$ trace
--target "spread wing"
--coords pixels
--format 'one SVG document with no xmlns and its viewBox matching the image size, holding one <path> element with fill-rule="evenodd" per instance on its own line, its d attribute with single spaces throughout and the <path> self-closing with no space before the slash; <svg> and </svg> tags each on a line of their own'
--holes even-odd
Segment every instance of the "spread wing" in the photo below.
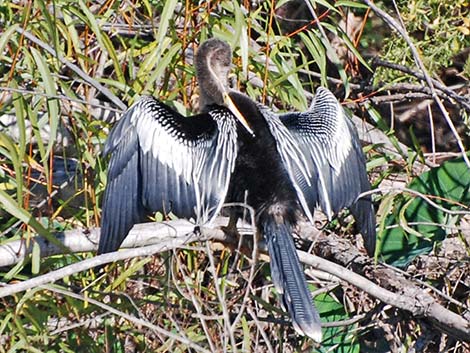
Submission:
<svg viewBox="0 0 470 353">
<path fill-rule="evenodd" d="M 221 208 L 227 191 L 237 152 L 235 121 L 227 109 L 220 107 L 215 108 L 206 113 L 189 118 L 184 117 L 162 103 L 151 97 L 144 97 L 127 110 L 127 111 L 111 132 L 105 145 L 104 153 L 111 155 L 108 170 L 108 179 L 104 197 L 101 234 L 98 254 L 117 250 L 133 225 L 143 221 L 153 212 L 173 213 L 179 217 L 189 218 L 193 217 L 201 224 L 211 221 Z"/>
<path fill-rule="evenodd" d="M 324 88 L 318 88 L 314 102 L 308 111 L 303 113 L 289 113 L 280 116 L 280 120 L 291 134 L 286 133 L 275 119 L 270 119 L 271 130 L 274 135 L 281 135 L 277 141 L 285 141 L 289 143 L 277 143 L 284 162 L 296 189 L 299 199 L 306 214 L 311 219 L 315 207 L 319 205 L 329 218 L 345 207 L 349 207 L 358 224 L 365 241 L 366 248 L 370 254 L 374 254 L 376 237 L 375 224 L 375 214 L 370 196 L 364 197 L 356 200 L 361 193 L 370 190 L 370 184 L 367 176 L 365 160 L 357 133 L 352 123 L 346 116 L 344 111 L 332 93 Z"/>
</svg>

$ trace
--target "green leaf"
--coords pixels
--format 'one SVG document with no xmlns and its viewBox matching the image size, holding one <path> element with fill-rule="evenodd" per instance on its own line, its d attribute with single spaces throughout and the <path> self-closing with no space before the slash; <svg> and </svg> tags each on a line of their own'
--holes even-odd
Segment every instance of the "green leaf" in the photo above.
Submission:
<svg viewBox="0 0 470 353">
<path fill-rule="evenodd" d="M 317 36 L 316 31 L 309 31 L 305 33 L 301 32 L 300 36 L 308 51 L 312 56 L 315 62 L 318 66 L 320 70 L 321 76 L 321 83 L 323 86 L 327 86 L 327 78 L 326 55 L 325 48 Z"/>
<path fill-rule="evenodd" d="M 118 81 L 125 84 L 125 79 L 121 69 L 120 61 L 118 59 L 117 54 L 112 43 L 110 39 L 105 32 L 101 31 L 99 22 L 94 14 L 90 11 L 88 6 L 83 1 L 79 1 L 80 8 L 83 12 L 87 18 L 87 22 L 96 36 L 96 38 L 99 43 L 101 48 L 106 50 L 110 57 L 117 77 Z"/>
<path fill-rule="evenodd" d="M 40 248 L 38 243 L 34 242 L 31 256 L 31 263 L 32 265 L 31 270 L 33 274 L 38 274 L 40 269 L 40 257 L 41 253 L 40 252 Z"/>
<path fill-rule="evenodd" d="M 356 48 L 349 37 L 348 34 L 341 30 L 341 38 L 350 51 L 354 54 L 354 57 L 358 59 L 364 66 L 366 68 L 371 72 L 375 72 L 374 71 L 369 65 Z"/>
<path fill-rule="evenodd" d="M 168 49 L 165 53 L 158 51 L 156 52 L 162 55 L 157 55 L 153 57 L 152 66 L 153 70 L 151 73 L 147 71 L 146 79 L 146 83 L 142 93 L 148 93 L 155 84 L 163 74 L 166 69 L 170 63 L 181 49 L 181 43 L 177 43 L 168 48 Z M 167 39 L 167 44 L 169 45 L 171 41 Z M 150 77 L 148 76 L 150 73 Z"/>
<path fill-rule="evenodd" d="M 240 54 L 242 61 L 242 71 L 245 76 L 248 72 L 249 56 L 249 41 L 246 20 L 240 5 L 236 2 L 233 2 L 235 15 L 235 29 L 236 31 L 232 38 L 236 39 L 236 43 L 230 43 L 233 44 L 238 44 L 240 48 Z"/>
<path fill-rule="evenodd" d="M 450 226 L 458 222 L 458 217 L 451 215 L 428 203 L 422 198 L 415 195 L 401 195 L 394 201 L 398 203 L 392 213 L 385 220 L 386 229 L 379 235 L 382 240 L 381 254 L 384 260 L 396 266 L 406 266 L 418 255 L 431 251 L 434 246 L 444 240 L 447 234 L 446 226 Z M 440 167 L 434 168 L 418 177 L 409 184 L 408 188 L 425 195 L 440 207 L 452 210 L 462 210 L 470 204 L 470 172 L 463 159 L 461 158 L 443 163 Z"/>
<path fill-rule="evenodd" d="M 30 48 L 33 56 L 42 78 L 44 89 L 47 95 L 53 97 L 57 96 L 57 92 L 54 80 L 50 71 L 50 66 L 46 62 L 43 55 L 39 51 L 34 48 Z M 48 150 L 47 148 L 46 154 L 41 156 L 43 163 L 47 158 L 47 156 L 51 151 L 55 143 L 55 140 L 60 118 L 59 111 L 59 105 L 57 99 L 53 98 L 49 98 L 47 101 L 47 105 L 49 117 L 50 132 Z"/>
<path fill-rule="evenodd" d="M 59 241 L 46 229 L 27 211 L 19 206 L 7 193 L 0 189 L 0 204 L 3 206 L 4 210 L 20 220 L 24 223 L 30 226 L 41 236 L 42 236 L 55 245 L 62 249 L 65 253 L 69 252 L 67 248 Z"/>
<path fill-rule="evenodd" d="M 346 0 L 340 0 L 335 2 L 335 7 L 339 7 L 341 6 L 355 8 L 368 9 L 369 7 L 369 6 L 363 3 L 354 1 Z"/>
<path fill-rule="evenodd" d="M 18 154 L 18 150 L 14 141 L 11 137 L 4 133 L 0 131 L 0 154 L 2 154 L 9 159 L 13 166 L 15 172 L 16 188 L 17 188 L 16 193 L 17 201 L 17 205 L 20 207 L 23 196 L 23 183 L 22 179 L 23 175 L 21 165 L 21 158 Z"/>
<path fill-rule="evenodd" d="M 323 335 L 322 347 L 326 350 L 330 350 L 334 349 L 334 352 L 343 353 L 353 353 L 360 351 L 360 347 L 356 336 L 350 333 L 358 325 L 354 324 L 349 326 L 337 327 L 330 327 L 322 329 Z M 339 321 L 349 319 L 349 317 L 343 305 L 330 295 L 326 293 L 323 293 L 315 297 L 315 304 L 320 314 L 322 321 L 327 322 Z"/>
<path fill-rule="evenodd" d="M 150 262 L 151 258 L 147 257 L 138 261 L 136 261 L 118 276 L 107 289 L 106 291 L 112 291 L 116 289 L 118 287 L 136 272 L 142 269 L 144 265 Z"/>
<path fill-rule="evenodd" d="M 157 52 L 160 53 L 162 52 L 160 45 L 163 41 L 167 33 L 170 23 L 174 16 L 174 12 L 178 1 L 174 0 L 165 1 L 165 5 L 161 14 L 159 23 L 159 27 L 156 38 L 156 42 L 158 43 Z"/>
<path fill-rule="evenodd" d="M 4 53 L 4 49 L 8 42 L 12 40 L 17 28 L 19 28 L 19 24 L 14 24 L 6 29 L 4 28 L 3 27 L 3 32 L 1 36 L 0 37 L 0 53 Z"/>
</svg>

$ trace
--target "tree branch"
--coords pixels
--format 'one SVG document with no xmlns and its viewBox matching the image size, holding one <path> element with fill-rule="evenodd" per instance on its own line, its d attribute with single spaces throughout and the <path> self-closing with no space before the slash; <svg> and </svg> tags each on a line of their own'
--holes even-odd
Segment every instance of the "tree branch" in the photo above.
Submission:
<svg viewBox="0 0 470 353">
<path fill-rule="evenodd" d="M 320 257 L 299 251 L 301 261 L 321 271 L 331 274 L 360 289 L 384 303 L 409 312 L 415 317 L 428 319 L 438 328 L 454 338 L 466 341 L 470 341 L 470 322 L 439 304 L 437 300 L 414 282 L 407 279 L 402 274 L 382 265 L 374 265 L 371 259 L 361 253 L 347 240 L 331 234 L 327 236 L 318 234 L 315 248 Z M 6 285 L 0 288 L 0 297 L 4 297 L 59 280 L 70 275 L 112 262 L 140 256 L 149 256 L 156 253 L 182 247 L 192 242 L 212 240 L 233 244 L 237 243 L 235 239 L 228 237 L 221 229 L 201 227 L 199 232 L 194 233 L 195 225 L 183 219 L 164 223 L 147 223 L 134 226 L 122 247 L 144 246 L 96 256 L 22 282 Z M 99 228 L 88 231 L 74 231 L 59 233 L 58 238 L 74 252 L 93 251 L 98 247 Z M 1 266 L 6 266 L 6 262 L 20 261 L 30 254 L 32 247 L 22 246 L 20 240 L 0 247 Z M 33 240 L 40 246 L 42 257 L 60 253 L 59 249 L 38 237 Z M 317 229 L 305 224 L 300 224 L 301 232 L 310 232 Z M 214 226 L 227 223 L 227 218 L 219 217 Z M 348 269 L 342 266 L 348 266 L 354 270 Z"/>
<path fill-rule="evenodd" d="M 461 107 L 470 112 L 470 103 L 468 98 L 460 95 L 448 87 L 437 80 L 430 77 L 430 81 L 434 86 L 434 87 L 442 93 L 437 93 L 439 97 L 444 98 L 448 97 L 454 100 L 458 103 Z M 415 77 L 420 80 L 426 80 L 426 76 L 422 74 L 405 66 L 398 64 L 393 63 L 376 58 L 372 61 L 374 66 L 380 66 L 388 68 L 402 72 L 411 76 Z M 400 86 L 404 87 L 401 89 L 407 89 L 413 91 L 419 91 L 425 93 L 431 97 L 432 97 L 432 91 L 429 87 L 409 84 L 405 83 L 401 83 L 392 85 L 392 87 L 401 88 Z"/>
<path fill-rule="evenodd" d="M 367 5 L 381 18 L 388 24 L 390 28 L 396 30 L 408 44 L 416 64 L 421 71 L 422 75 L 422 79 L 426 84 L 430 90 L 433 98 L 440 110 L 453 134 L 455 137 L 463 158 L 468 167 L 470 168 L 470 161 L 466 153 L 465 147 L 442 101 L 437 94 L 434 83 L 428 73 L 422 61 L 418 51 L 412 41 L 405 27 L 386 12 L 382 10 L 374 4 L 374 2 L 370 0 L 362 0 Z"/>
<path fill-rule="evenodd" d="M 320 256 L 315 256 L 299 251 L 299 256 L 302 262 L 323 271 L 327 272 L 360 289 L 384 303 L 409 312 L 415 317 L 427 319 L 450 336 L 463 341 L 470 341 L 470 321 L 439 304 L 436 299 L 425 290 L 421 288 L 413 281 L 406 279 L 404 275 L 395 271 L 391 268 L 379 264 L 374 266 L 371 260 L 357 251 L 346 239 L 330 235 L 331 236 L 318 239 L 315 248 Z M 353 266 L 354 272 L 347 269 L 344 266 Z M 327 257 L 343 265 L 326 260 Z"/>
</svg>

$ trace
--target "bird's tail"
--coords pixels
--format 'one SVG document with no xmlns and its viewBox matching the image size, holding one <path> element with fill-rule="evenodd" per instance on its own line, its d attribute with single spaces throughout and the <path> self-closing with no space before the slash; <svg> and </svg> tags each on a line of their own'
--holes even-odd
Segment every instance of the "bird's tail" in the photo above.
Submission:
<svg viewBox="0 0 470 353">
<path fill-rule="evenodd" d="M 284 304 L 292 319 L 294 328 L 301 334 L 306 335 L 318 342 L 322 340 L 321 324 L 319 314 L 314 306 L 312 296 L 307 286 L 306 279 L 296 251 L 295 245 L 292 236 L 292 225 L 283 223 L 279 224 L 272 218 L 265 220 L 263 227 L 264 235 L 266 239 L 271 260 L 271 274 L 274 285 L 280 294 L 282 294 Z"/>
</svg>

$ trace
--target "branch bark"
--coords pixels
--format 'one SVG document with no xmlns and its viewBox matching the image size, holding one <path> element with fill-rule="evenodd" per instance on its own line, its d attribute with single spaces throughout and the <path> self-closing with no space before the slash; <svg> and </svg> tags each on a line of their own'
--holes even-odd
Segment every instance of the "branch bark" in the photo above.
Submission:
<svg viewBox="0 0 470 353">
<path fill-rule="evenodd" d="M 407 279 L 401 274 L 388 267 L 373 264 L 373 260 L 362 254 L 347 240 L 334 235 L 326 236 L 317 232 L 316 249 L 318 256 L 299 251 L 299 256 L 302 262 L 319 270 L 331 274 L 360 289 L 382 302 L 411 313 L 414 317 L 427 319 L 439 329 L 459 340 L 470 341 L 470 321 L 442 306 L 437 300 L 414 282 Z M 182 247 L 192 242 L 212 240 L 232 244 L 237 242 L 218 228 L 201 227 L 199 232 L 194 233 L 195 225 L 185 220 L 170 221 L 172 222 L 138 224 L 132 229 L 123 246 L 131 249 L 96 256 L 34 278 L 14 284 L 5 284 L 0 289 L 0 298 L 43 285 L 54 282 L 70 275 L 112 262 L 140 256 L 149 256 L 156 253 Z M 96 251 L 99 237 L 99 228 L 87 231 L 77 230 L 58 233 L 58 239 L 73 252 Z M 10 266 L 26 258 L 32 252 L 32 244 L 27 246 L 19 240 L 0 246 L 0 266 Z M 32 239 L 41 248 L 41 256 L 60 254 L 60 249 L 39 237 Z M 227 224 L 227 218 L 219 217 L 213 226 L 223 225 Z M 302 233 L 312 231 L 312 227 L 301 224 Z"/>
</svg>

